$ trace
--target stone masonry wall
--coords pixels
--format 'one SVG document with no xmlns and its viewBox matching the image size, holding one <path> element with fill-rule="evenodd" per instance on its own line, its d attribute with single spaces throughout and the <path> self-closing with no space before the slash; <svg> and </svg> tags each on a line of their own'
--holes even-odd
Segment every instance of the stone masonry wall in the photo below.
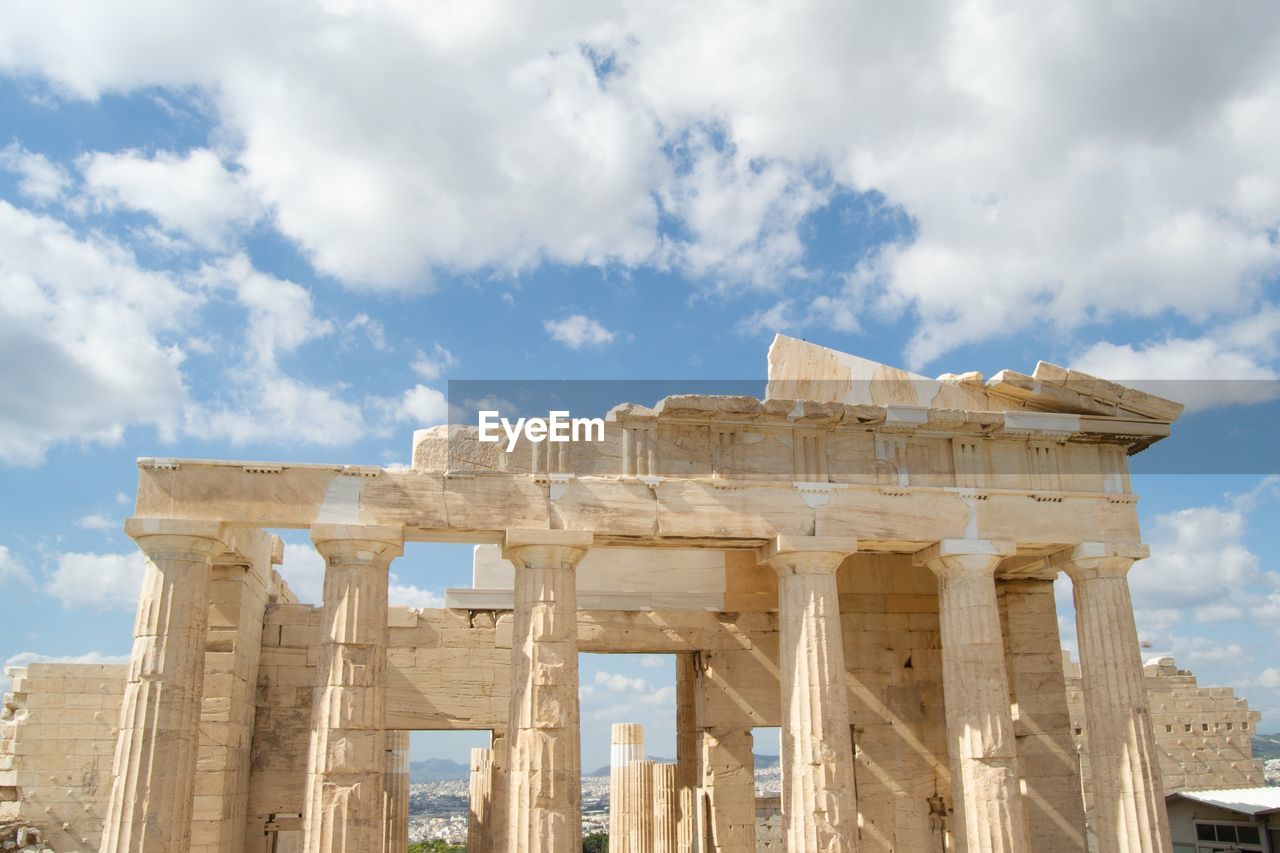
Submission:
<svg viewBox="0 0 1280 853">
<path fill-rule="evenodd" d="M 1165 792 L 1259 786 L 1264 784 L 1261 762 L 1253 758 L 1250 738 L 1261 715 L 1259 711 L 1250 710 L 1245 699 L 1236 696 L 1232 687 L 1199 687 L 1193 673 L 1177 668 L 1174 658 L 1166 657 L 1147 664 L 1145 673 L 1156 743 L 1159 752 Z M 1085 725 L 1080 684 L 1080 666 L 1066 658 L 1064 664 L 1072 724 L 1072 731 L 1086 771 L 1088 734 Z"/>
<path fill-rule="evenodd" d="M 11 692 L 5 696 L 0 722 L 0 821 L 16 821 L 40 828 L 45 842 L 60 853 L 93 853 L 98 850 L 108 794 L 111 788 L 113 756 L 126 671 L 126 665 L 49 663 L 35 663 L 6 670 L 12 678 Z"/>
</svg>

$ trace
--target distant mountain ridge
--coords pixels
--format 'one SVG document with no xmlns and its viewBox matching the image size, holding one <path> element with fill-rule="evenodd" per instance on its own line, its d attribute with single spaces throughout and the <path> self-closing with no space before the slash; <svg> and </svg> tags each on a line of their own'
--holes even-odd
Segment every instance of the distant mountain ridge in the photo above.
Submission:
<svg viewBox="0 0 1280 853">
<path fill-rule="evenodd" d="M 1253 757 L 1260 760 L 1273 759 L 1280 759 L 1280 733 L 1275 734 L 1254 734 L 1251 739 L 1252 745 Z"/>
<path fill-rule="evenodd" d="M 447 759 L 432 758 L 420 761 L 411 761 L 409 769 L 409 780 L 411 784 L 439 781 L 468 780 L 470 776 L 470 769 L 467 764 L 463 764 Z"/>
<path fill-rule="evenodd" d="M 758 769 L 770 768 L 778 765 L 780 760 L 778 755 L 759 755 L 755 757 L 755 767 Z M 601 777 L 610 775 L 610 766 L 606 765 L 591 772 L 584 772 L 583 777 Z M 676 759 L 652 756 L 647 756 L 647 759 L 659 763 L 674 763 Z"/>
</svg>

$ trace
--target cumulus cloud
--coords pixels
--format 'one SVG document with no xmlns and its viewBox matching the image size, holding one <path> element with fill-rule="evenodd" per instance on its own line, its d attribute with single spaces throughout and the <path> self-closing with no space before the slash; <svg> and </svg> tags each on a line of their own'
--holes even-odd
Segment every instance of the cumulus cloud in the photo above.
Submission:
<svg viewBox="0 0 1280 853">
<path fill-rule="evenodd" d="M 184 432 L 197 438 L 226 440 L 233 444 L 299 442 L 328 446 L 350 443 L 361 437 L 368 429 L 361 404 L 342 397 L 341 389 L 314 384 L 283 370 L 281 360 L 307 343 L 331 335 L 335 324 L 316 315 L 311 291 L 299 284 L 258 271 L 244 254 L 239 254 L 205 266 L 198 277 L 201 285 L 208 290 L 227 293 L 247 314 L 242 358 L 226 367 L 224 388 L 219 398 L 189 404 L 184 411 Z"/>
<path fill-rule="evenodd" d="M 446 348 L 437 342 L 433 346 L 431 352 L 418 351 L 411 365 L 414 372 L 424 379 L 429 381 L 437 379 L 446 371 L 458 365 L 458 359 Z"/>
<path fill-rule="evenodd" d="M 306 544 L 285 543 L 283 560 L 278 570 L 300 602 L 319 606 L 323 599 L 323 583 L 325 567 L 324 559 L 312 545 Z"/>
<path fill-rule="evenodd" d="M 87 192 L 96 204 L 109 209 L 118 207 L 149 213 L 164 229 L 178 234 L 205 248 L 214 249 L 224 247 L 235 229 L 245 227 L 258 218 L 262 210 L 241 175 L 228 170 L 216 152 L 199 147 L 183 155 L 170 151 L 160 151 L 149 157 L 136 149 L 112 153 L 98 152 L 86 155 L 79 162 Z"/>
<path fill-rule="evenodd" d="M 444 606 L 443 596 L 433 591 L 402 583 L 396 574 L 390 573 L 388 592 L 389 604 L 418 608 L 440 608 Z"/>
<path fill-rule="evenodd" d="M 103 532 L 115 532 L 121 528 L 119 522 L 100 514 L 93 513 L 84 516 L 77 520 L 76 525 L 82 529 Z"/>
<path fill-rule="evenodd" d="M 124 554 L 71 552 L 58 554 L 55 568 L 45 584 L 45 591 L 68 608 L 83 607 L 101 610 L 133 611 L 136 607 L 142 579 L 146 569 L 145 559 L 139 550 Z"/>
<path fill-rule="evenodd" d="M 559 320 L 544 320 L 544 328 L 553 339 L 572 349 L 579 349 L 585 346 L 598 346 L 610 343 L 615 339 L 615 333 L 608 330 L 597 321 L 580 314 L 573 314 Z"/>
<path fill-rule="evenodd" d="M 403 3 L 284 5 L 271 15 L 238 0 L 220 6 L 76 3 L 55 17 L 34 0 L 15 0 L 0 11 L 0 68 L 49 80 L 62 96 L 85 98 L 155 86 L 198 92 L 234 151 L 119 155 L 131 177 L 93 182 L 195 239 L 213 240 L 220 222 L 245 220 L 249 196 L 320 271 L 360 287 L 430 286 L 434 270 L 526 270 L 542 263 L 673 267 L 721 286 L 786 287 L 798 316 L 848 326 L 852 317 L 906 318 L 915 328 L 905 359 L 917 368 L 962 345 L 1047 327 L 1067 331 L 1109 318 L 1175 315 L 1200 325 L 1257 309 L 1280 260 L 1280 164 L 1256 143 L 1280 132 L 1280 7 L 1256 0 L 1224 10 L 1193 4 L 1070 4 L 1053 9 L 939 2 L 916 14 L 894 5 L 809 0 L 784 6 L 720 1 L 674 7 L 648 0 L 563 4 L 552 13 L 513 2 L 426 9 Z M 830 272 L 847 272 L 843 286 L 812 278 L 810 215 L 853 193 L 901 214 L 911 227 L 890 242 L 849 252 Z M 183 182 L 179 211 L 142 198 L 140 183 L 201 168 L 214 213 L 201 214 Z"/>
<path fill-rule="evenodd" d="M 171 432 L 187 395 L 181 368 L 185 354 L 174 338 L 202 301 L 168 275 L 141 268 L 128 248 L 100 237 L 80 237 L 58 220 L 19 209 L 0 199 L 0 284 L 6 296 L 0 306 L 0 363 L 23 368 L 4 370 L 0 379 L 0 459 L 11 464 L 38 464 L 49 446 L 64 441 L 116 443 L 130 424 L 151 424 Z"/>
<path fill-rule="evenodd" d="M 40 204 L 47 204 L 59 199 L 70 185 L 71 180 L 65 169 L 52 162 L 42 154 L 32 152 L 15 142 L 0 150 L 0 167 L 17 175 L 19 179 L 18 190 L 26 197 Z"/>
<path fill-rule="evenodd" d="M 28 586 L 34 585 L 34 581 L 30 573 L 22 562 L 15 556 L 11 552 L 7 546 L 0 545 L 0 586 L 12 583 Z"/>
<path fill-rule="evenodd" d="M 1226 404 L 1262 402 L 1280 397 L 1280 375 L 1272 365 L 1280 352 L 1280 308 L 1272 306 L 1242 320 L 1213 329 L 1196 338 L 1168 338 L 1139 345 L 1097 342 L 1072 359 L 1072 366 L 1085 372 L 1109 378 L 1158 394 L 1176 398 L 1192 411 Z"/>
</svg>

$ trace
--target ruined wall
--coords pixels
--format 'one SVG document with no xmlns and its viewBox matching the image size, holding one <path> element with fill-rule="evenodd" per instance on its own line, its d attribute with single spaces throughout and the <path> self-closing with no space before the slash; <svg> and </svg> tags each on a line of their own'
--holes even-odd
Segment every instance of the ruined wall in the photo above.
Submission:
<svg viewBox="0 0 1280 853">
<path fill-rule="evenodd" d="M 0 722 L 0 819 L 17 821 L 39 827 L 47 844 L 60 853 L 97 852 L 111 784 L 116 735 L 127 667 L 123 665 L 95 664 L 34 663 L 6 670 L 12 678 L 11 692 L 5 696 Z"/>
<path fill-rule="evenodd" d="M 757 796 L 755 802 L 756 828 L 756 853 L 786 853 L 785 828 L 782 817 L 781 796 Z"/>
<path fill-rule="evenodd" d="M 1247 701 L 1236 696 L 1233 689 L 1224 687 L 1201 688 L 1191 672 L 1178 669 L 1173 658 L 1166 657 L 1148 664 L 1144 669 L 1165 792 L 1259 786 L 1265 784 L 1261 763 L 1252 757 L 1251 735 L 1261 714 L 1248 708 Z M 1080 684 L 1080 665 L 1063 656 L 1073 732 L 1084 772 L 1088 772 L 1088 730 L 1085 722 Z"/>
</svg>

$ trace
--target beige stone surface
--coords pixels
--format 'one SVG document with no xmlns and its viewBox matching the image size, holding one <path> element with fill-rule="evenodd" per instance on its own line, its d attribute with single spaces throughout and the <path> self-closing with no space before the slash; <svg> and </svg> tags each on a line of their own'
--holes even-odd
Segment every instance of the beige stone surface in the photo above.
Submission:
<svg viewBox="0 0 1280 853">
<path fill-rule="evenodd" d="M 706 817 L 699 842 L 706 853 L 753 853 L 755 846 L 755 806 L 753 736 L 750 729 L 737 729 L 718 727 L 704 727 L 699 730 L 702 773 L 702 796 Z"/>
<path fill-rule="evenodd" d="M 487 767 L 475 773 L 491 828 L 488 850 L 576 851 L 580 832 L 578 652 L 677 653 L 677 766 L 625 762 L 649 804 L 631 814 L 645 847 L 705 851 L 751 851 L 757 839 L 751 730 L 761 725 L 784 728 L 780 819 L 793 850 L 926 851 L 1080 851 L 1084 836 L 1070 715 L 1052 612 L 1051 577 L 1064 569 L 1075 577 L 1083 662 L 1078 694 L 1087 733 L 1098 836 L 1105 851 L 1162 847 L 1161 763 L 1174 762 L 1186 787 L 1252 773 L 1235 728 L 1221 729 L 1212 762 L 1203 757 L 1204 738 L 1161 741 L 1150 732 L 1192 707 L 1174 690 L 1149 704 L 1120 563 L 1138 556 L 1139 528 L 1125 458 L 1168 434 L 1180 405 L 1043 362 L 1033 372 L 927 378 L 780 336 L 770 351 L 769 398 L 681 396 L 614 407 L 600 444 L 489 446 L 467 429 L 437 428 L 415 434 L 413 468 L 167 459 L 141 459 L 134 535 L 150 559 L 127 684 L 118 707 L 113 793 L 66 792 L 108 815 L 103 850 L 372 850 L 400 846 L 402 732 L 415 729 L 488 729 L 494 733 Z M 405 540 L 478 544 L 475 588 L 450 594 L 454 609 L 387 608 L 387 568 Z M 34 736 L 41 697 L 16 692 L 0 752 L 0 809 L 27 808 L 60 758 Z M 272 570 L 274 527 L 309 528 L 327 563 L 323 608 L 297 605 Z M 1212 693 L 1195 692 L 1195 710 L 1234 728 L 1248 712 Z M 104 721 L 76 721 L 86 742 L 111 739 Z M 85 838 L 96 831 L 88 818 L 67 824 Z M 68 686 L 60 701 L 92 702 Z"/>
<path fill-rule="evenodd" d="M 319 524 L 311 530 L 314 543 L 326 560 L 322 625 L 308 755 L 306 797 L 303 813 L 303 850 L 313 853 L 379 849 L 383 843 L 384 794 L 383 781 L 386 758 L 386 671 L 388 627 L 387 585 L 389 564 L 403 549 L 400 531 L 394 528 Z"/>
<path fill-rule="evenodd" d="M 134 642 L 121 706 L 113 769 L 113 783 L 103 830 L 102 853 L 142 850 L 179 853 L 190 848 L 208 617 L 208 592 L 212 558 L 226 550 L 222 525 L 132 518 L 125 527 L 148 558 L 135 621 Z"/>
<path fill-rule="evenodd" d="M 0 711 L 0 807 L 0 820 L 37 826 L 52 849 L 69 853 L 92 853 L 99 849 L 112 781 L 113 759 L 119 724 L 119 711 L 128 672 L 127 665 L 107 664 L 34 663 L 5 670 L 13 681 Z"/>
<path fill-rule="evenodd" d="M 655 763 L 648 759 L 631 761 L 622 771 L 621 799 L 622 803 L 620 830 L 625 845 L 621 848 L 629 853 L 654 853 L 655 804 L 654 775 Z"/>
<path fill-rule="evenodd" d="M 1134 559 L 1145 555 L 1145 548 L 1119 547 L 1090 543 L 1077 547 L 1061 563 L 1072 579 L 1081 659 L 1084 714 L 1089 733 L 1093 799 L 1092 821 L 1100 852 L 1107 853 L 1153 853 L 1170 849 L 1171 843 L 1163 789 L 1127 577 Z"/>
<path fill-rule="evenodd" d="M 500 816 L 494 811 L 494 788 L 496 776 L 493 750 L 488 748 L 472 748 L 470 756 L 470 769 L 467 841 L 467 853 L 502 853 L 495 843 L 494 830 Z"/>
<path fill-rule="evenodd" d="M 504 556 L 516 566 L 509 725 L 508 804 L 508 848 L 511 853 L 576 853 L 581 844 L 581 810 L 577 624 L 574 570 L 591 543 L 591 535 L 541 530 L 509 530 L 506 535 Z"/>
<path fill-rule="evenodd" d="M 674 764 L 661 763 L 652 765 L 653 818 L 652 823 L 653 853 L 677 853 L 679 842 L 678 826 L 679 822 L 679 793 L 676 781 L 676 768 Z"/>
<path fill-rule="evenodd" d="M 386 738 L 383 790 L 383 850 L 387 853 L 401 853 L 409 847 L 409 733 L 404 731 L 387 731 Z"/>
<path fill-rule="evenodd" d="M 644 734 L 643 724 L 635 723 L 614 723 L 611 727 L 609 833 L 612 853 L 631 853 L 632 842 L 626 828 L 630 819 L 625 810 L 634 802 L 629 793 L 624 793 L 629 780 L 626 770 L 632 763 L 645 759 Z"/>
<path fill-rule="evenodd" d="M 789 847 L 794 850 L 852 851 L 856 845 L 857 811 L 849 705 L 844 679 L 845 671 L 836 571 L 857 546 L 853 540 L 809 537 L 778 537 L 760 555 L 779 575 L 779 635 L 781 655 L 781 760 L 784 766 L 782 800 Z"/>
<path fill-rule="evenodd" d="M 1003 558 L 1014 553 L 1010 544 L 973 540 L 944 541 L 916 556 L 938 577 L 943 676 L 955 819 L 953 831 L 958 848 L 975 853 L 1014 853 L 1031 849 L 1019 784 L 1019 770 L 994 573 Z"/>
</svg>

